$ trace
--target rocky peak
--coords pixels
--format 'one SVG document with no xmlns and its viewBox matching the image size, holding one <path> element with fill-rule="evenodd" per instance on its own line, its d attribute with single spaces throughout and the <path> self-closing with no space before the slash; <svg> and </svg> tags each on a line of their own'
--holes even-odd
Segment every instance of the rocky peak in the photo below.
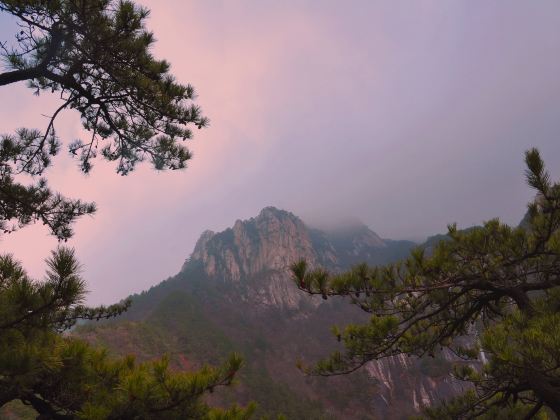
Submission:
<svg viewBox="0 0 560 420">
<path fill-rule="evenodd" d="M 207 231 L 202 234 L 187 264 L 196 262 L 201 263 L 207 275 L 211 278 L 242 284 L 251 281 L 253 286 L 245 289 L 261 295 L 263 302 L 281 303 L 293 307 L 305 296 L 293 286 L 289 266 L 303 258 L 312 266 L 321 266 L 334 271 L 347 268 L 351 265 L 362 262 L 376 263 L 385 259 L 391 249 L 389 245 L 363 223 L 355 222 L 324 231 L 308 228 L 301 219 L 289 212 L 272 207 L 266 207 L 255 217 L 245 220 L 237 220 L 232 227 L 218 233 Z"/>
<path fill-rule="evenodd" d="M 206 250 L 208 242 L 214 237 L 215 234 L 216 233 L 210 230 L 205 230 L 201 235 L 196 244 L 192 255 L 192 258 L 200 258 L 200 257 L 205 250 Z"/>
<path fill-rule="evenodd" d="M 309 231 L 301 219 L 289 212 L 272 207 L 266 207 L 256 217 L 245 220 L 237 220 L 231 228 L 219 233 L 206 231 L 198 241 L 194 251 L 187 263 L 201 262 L 208 277 L 241 285 L 247 282 L 253 282 L 253 286 L 246 289 L 250 299 L 268 305 L 296 308 L 303 296 L 294 286 L 289 271 L 291 264 L 303 258 L 313 265 L 317 264 L 317 254 L 314 250 Z"/>
<path fill-rule="evenodd" d="M 292 219 L 293 221 L 297 221 L 302 222 L 299 218 L 292 213 L 272 206 L 269 206 L 262 209 L 256 219 L 266 220 L 269 219 Z"/>
<path fill-rule="evenodd" d="M 210 276 L 219 276 L 227 280 L 238 281 L 242 278 L 252 277 L 263 271 L 275 270 L 282 271 L 288 270 L 290 265 L 301 258 L 306 258 L 312 263 L 317 260 L 310 238 L 308 230 L 302 221 L 292 213 L 272 207 L 268 207 L 263 209 L 257 217 L 246 220 L 237 220 L 233 227 L 217 234 L 207 231 L 199 239 L 190 260 L 198 260 L 203 262 L 206 272 Z"/>
</svg>

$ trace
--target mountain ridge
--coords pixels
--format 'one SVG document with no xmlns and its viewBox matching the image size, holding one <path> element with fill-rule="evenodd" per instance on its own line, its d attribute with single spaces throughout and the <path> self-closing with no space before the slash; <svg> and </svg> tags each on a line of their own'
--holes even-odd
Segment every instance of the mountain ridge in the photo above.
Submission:
<svg viewBox="0 0 560 420">
<path fill-rule="evenodd" d="M 293 213 L 267 206 L 256 217 L 236 221 L 233 226 L 220 232 L 204 231 L 178 274 L 142 293 L 132 296 L 133 306 L 120 320 L 97 326 L 91 325 L 77 332 L 91 341 L 104 344 L 117 353 L 132 349 L 142 358 L 156 358 L 158 351 L 172 353 L 176 369 L 192 368 L 207 363 L 217 363 L 231 351 L 241 352 L 247 361 L 246 367 L 240 374 L 240 384 L 236 389 L 225 391 L 218 401 L 225 403 L 233 401 L 246 402 L 253 399 L 261 403 L 260 414 L 273 415 L 283 412 L 291 419 L 356 418 L 396 418 L 416 412 L 421 405 L 457 392 L 461 388 L 443 373 L 448 367 L 445 358 L 440 361 L 413 360 L 402 356 L 371 363 L 363 370 L 353 375 L 335 378 L 307 378 L 295 366 L 297 358 L 311 363 L 340 347 L 329 333 L 331 325 L 367 320 L 367 315 L 341 300 L 323 300 L 319 297 L 311 297 L 299 291 L 292 280 L 289 266 L 303 257 L 313 266 L 320 266 L 332 271 L 344 270 L 356 263 L 384 264 L 405 257 L 416 244 L 412 242 L 384 240 L 363 224 L 344 229 L 325 231 L 309 227 Z"/>
</svg>

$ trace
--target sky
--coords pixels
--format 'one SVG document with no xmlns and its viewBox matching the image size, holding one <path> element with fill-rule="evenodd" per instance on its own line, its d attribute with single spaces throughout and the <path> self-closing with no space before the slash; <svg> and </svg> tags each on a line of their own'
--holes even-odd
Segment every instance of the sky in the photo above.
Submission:
<svg viewBox="0 0 560 420">
<path fill-rule="evenodd" d="M 309 224 L 326 225 L 357 217 L 384 238 L 417 240 L 445 231 L 449 222 L 465 228 L 495 217 L 517 225 L 534 193 L 524 183 L 523 152 L 538 146 L 554 178 L 560 178 L 560 5 L 557 0 L 452 0 L 314 1 L 231 0 L 225 1 L 141 0 L 152 11 L 148 25 L 157 38 L 154 54 L 171 62 L 173 74 L 183 83 L 193 83 L 199 95 L 197 101 L 211 121 L 209 129 L 197 130 L 188 145 L 195 154 L 185 172 L 155 172 L 145 165 L 125 178 L 116 174 L 111 164 L 98 161 L 90 176 L 81 175 L 74 160 L 61 152 L 47 174 L 51 186 L 65 195 L 97 202 L 98 214 L 77 221 L 74 237 L 67 244 L 76 248 L 90 292 L 89 304 L 110 303 L 146 289 L 177 273 L 204 229 L 220 231 L 270 205 L 294 212 Z M 21 83 L 0 89 L 0 132 L 8 133 L 19 127 L 43 127 L 58 102 L 56 96 L 35 96 Z M 12 252 L 35 278 L 43 277 L 44 259 L 58 244 L 43 226 L 36 225 L 0 238 L 0 252 Z M 70 110 L 57 121 L 58 134 L 67 141 L 84 135 L 77 115 Z M 0 14 L 0 41 L 13 37 L 13 22 Z"/>
</svg>

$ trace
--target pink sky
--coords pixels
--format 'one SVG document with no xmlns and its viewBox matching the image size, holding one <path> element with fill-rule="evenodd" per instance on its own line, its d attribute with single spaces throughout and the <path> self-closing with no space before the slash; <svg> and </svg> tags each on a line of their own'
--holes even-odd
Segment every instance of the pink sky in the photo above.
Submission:
<svg viewBox="0 0 560 420">
<path fill-rule="evenodd" d="M 52 186 L 67 195 L 97 202 L 99 213 L 76 223 L 76 236 L 70 241 L 84 265 L 84 274 L 91 288 L 91 303 L 108 303 L 144 289 L 176 273 L 203 229 L 223 230 L 239 218 L 251 217 L 268 204 L 285 208 L 312 222 L 326 222 L 343 217 L 358 217 L 385 238 L 418 238 L 443 231 L 450 221 L 466 227 L 498 215 L 513 224 L 519 220 L 532 193 L 524 186 L 522 152 L 533 145 L 541 149 L 554 175 L 560 176 L 560 4 L 555 1 L 526 2 L 522 1 L 286 1 L 151 1 L 142 1 L 153 10 L 149 25 L 159 39 L 154 53 L 169 60 L 179 81 L 193 83 L 199 94 L 199 103 L 211 120 L 211 127 L 196 132 L 191 146 L 195 156 L 185 172 L 156 173 L 146 166 L 127 177 L 116 176 L 111 165 L 99 161 L 89 177 L 81 176 L 72 160 L 62 152 L 48 176 Z M 20 126 L 41 127 L 57 100 L 46 95 L 36 99 L 23 85 L 1 88 L 0 132 L 9 132 Z M 1 238 L 0 250 L 14 253 L 34 276 L 41 277 L 44 267 L 43 259 L 57 243 L 41 225 Z M 63 139 L 72 139 L 82 134 L 77 116 L 69 111 L 57 124 Z M 9 37 L 7 26 L 0 26 L 1 40 Z"/>
</svg>

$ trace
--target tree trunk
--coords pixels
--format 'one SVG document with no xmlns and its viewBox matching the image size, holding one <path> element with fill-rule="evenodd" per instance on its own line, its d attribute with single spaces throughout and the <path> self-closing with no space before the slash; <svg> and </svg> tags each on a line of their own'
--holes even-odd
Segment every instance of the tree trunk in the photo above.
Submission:
<svg viewBox="0 0 560 420">
<path fill-rule="evenodd" d="M 29 80 L 37 76 L 37 68 L 29 68 L 31 69 L 16 70 L 3 73 L 0 73 L 0 86 L 2 86 L 21 81 Z"/>
</svg>

